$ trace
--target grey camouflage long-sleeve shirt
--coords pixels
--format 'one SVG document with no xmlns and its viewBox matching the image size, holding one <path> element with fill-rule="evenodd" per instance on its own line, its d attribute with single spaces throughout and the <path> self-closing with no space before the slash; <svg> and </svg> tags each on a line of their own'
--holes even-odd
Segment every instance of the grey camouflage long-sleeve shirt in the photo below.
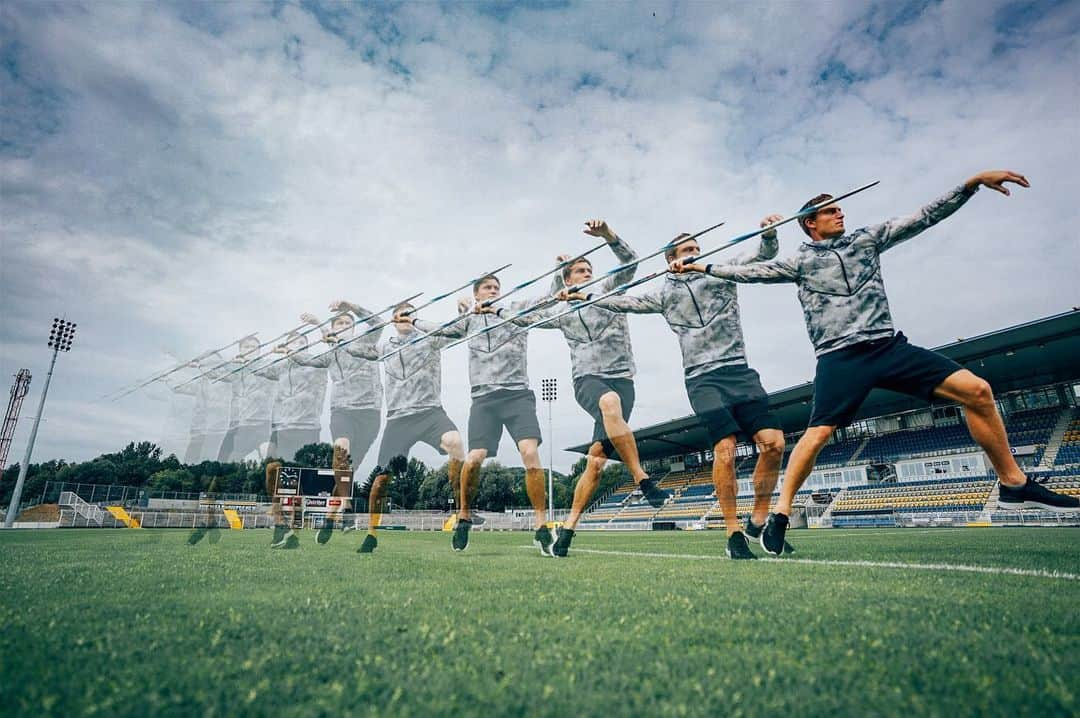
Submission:
<svg viewBox="0 0 1080 718">
<path fill-rule="evenodd" d="M 277 391 L 272 412 L 272 428 L 276 430 L 301 429 L 320 429 L 322 412 L 325 399 L 327 380 L 327 369 L 300 365 L 292 361 L 287 360 L 267 367 L 256 369 L 255 374 L 277 380 Z"/>
<path fill-rule="evenodd" d="M 472 398 L 500 390 L 518 390 L 530 388 L 527 368 L 528 334 L 512 323 L 508 323 L 469 340 L 469 373 Z M 480 331 L 489 326 L 500 324 L 503 320 L 492 314 L 469 314 L 461 315 L 456 322 L 446 328 L 438 329 L 439 325 L 423 320 L 415 320 L 415 327 L 421 331 L 452 339 L 461 338 Z M 505 311 L 516 312 L 534 304 L 536 300 L 519 300 L 506 304 Z"/>
<path fill-rule="evenodd" d="M 570 348 L 573 379 L 595 375 L 604 378 L 632 378 L 636 370 L 634 362 L 627 317 L 622 313 L 595 305 L 579 310 L 537 327 L 561 330 Z M 546 309 L 537 310 L 512 321 L 519 326 L 526 327 L 565 311 L 565 306 L 558 304 Z M 637 269 L 636 265 L 615 273 L 600 283 L 598 293 L 606 292 L 633 279 Z M 608 245 L 622 265 L 634 261 L 638 255 L 620 238 Z"/>
<path fill-rule="evenodd" d="M 437 336 L 408 347 L 382 362 L 386 378 L 386 397 L 387 419 L 398 418 L 429 409 L 441 407 L 441 348 L 451 341 L 445 337 Z M 396 330 L 373 346 L 360 347 L 358 351 L 366 358 L 374 360 L 399 348 L 417 337 L 418 333 L 414 330 L 400 335 Z"/>
<path fill-rule="evenodd" d="M 737 295 L 737 285 L 732 282 L 699 273 L 676 274 L 668 273 L 658 291 L 636 296 L 618 295 L 600 300 L 594 305 L 624 313 L 661 314 L 678 337 L 686 378 L 699 376 L 722 366 L 747 363 Z M 774 237 L 770 239 L 761 238 L 757 248 L 734 258 L 733 264 L 741 265 L 774 258 L 778 250 L 778 240 Z"/>
<path fill-rule="evenodd" d="M 224 432 L 230 427 L 230 410 L 232 390 L 227 384 L 213 381 L 215 374 L 210 374 L 191 383 L 173 388 L 173 392 L 194 396 L 194 401 L 192 409 L 190 431 L 194 435 Z"/>
<path fill-rule="evenodd" d="M 277 384 L 276 380 L 243 370 L 232 374 L 233 370 L 241 366 L 239 362 L 231 362 L 225 367 L 226 376 L 223 381 L 231 386 L 231 399 L 229 424 L 230 428 L 270 423 L 272 416 L 272 410 Z"/>
<path fill-rule="evenodd" d="M 710 265 L 706 271 L 714 277 L 745 283 L 793 283 L 797 285 L 808 333 L 818 356 L 859 343 L 893 336 L 894 330 L 880 267 L 881 253 L 911 238 L 948 217 L 966 203 L 974 193 L 961 185 L 924 207 L 914 215 L 859 229 L 835 239 L 803 243 L 794 257 L 744 265 Z"/>
<path fill-rule="evenodd" d="M 381 409 L 383 401 L 383 388 L 377 360 L 373 361 L 369 356 L 374 352 L 382 333 L 380 329 L 360 336 L 350 343 L 338 346 L 316 357 L 310 357 L 302 354 L 293 356 L 293 361 L 300 364 L 328 369 L 331 381 L 331 409 Z M 375 318 L 367 322 L 372 328 L 380 324 Z M 372 314 L 361 307 L 361 313 L 368 315 Z"/>
</svg>

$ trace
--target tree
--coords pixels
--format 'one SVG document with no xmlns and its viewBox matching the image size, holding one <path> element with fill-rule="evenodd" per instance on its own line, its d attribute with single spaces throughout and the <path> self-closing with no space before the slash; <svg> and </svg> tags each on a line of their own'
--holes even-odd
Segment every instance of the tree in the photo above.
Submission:
<svg viewBox="0 0 1080 718">
<path fill-rule="evenodd" d="M 188 468 L 176 468 L 163 470 L 153 474 L 147 484 L 147 488 L 155 491 L 188 492 L 197 490 L 196 478 Z"/>
<path fill-rule="evenodd" d="M 450 507 L 451 489 L 447 476 L 447 472 L 444 467 L 437 471 L 427 471 L 418 489 L 418 498 L 416 507 L 421 509 L 447 511 Z"/>
<path fill-rule="evenodd" d="M 333 468 L 333 448 L 332 444 L 326 443 L 312 443 L 302 447 L 297 451 L 293 462 L 289 462 L 294 465 L 311 468 Z"/>
</svg>

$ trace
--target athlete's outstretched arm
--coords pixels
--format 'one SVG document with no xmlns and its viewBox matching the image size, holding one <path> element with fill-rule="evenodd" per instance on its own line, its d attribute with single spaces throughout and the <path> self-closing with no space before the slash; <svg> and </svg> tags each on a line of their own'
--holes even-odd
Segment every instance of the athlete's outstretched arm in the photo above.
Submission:
<svg viewBox="0 0 1080 718">
<path fill-rule="evenodd" d="M 757 247 L 736 255 L 730 260 L 729 264 L 736 265 L 741 265 L 770 260 L 776 258 L 779 248 L 776 229 L 762 233 Z M 779 215 L 770 215 L 760 222 L 763 227 L 784 219 Z"/>
<path fill-rule="evenodd" d="M 594 219 L 586 222 L 585 234 L 602 238 L 607 242 L 609 247 L 615 255 L 620 264 L 626 264 L 637 259 L 637 255 L 607 224 L 604 220 Z M 632 280 L 637 270 L 637 265 L 621 270 L 612 275 L 598 285 L 601 292 L 609 291 Z"/>
<path fill-rule="evenodd" d="M 1022 175 L 1008 170 L 991 170 L 977 174 L 939 198 L 931 202 L 911 216 L 889 220 L 868 230 L 872 235 L 880 253 L 914 237 L 950 216 L 966 203 L 982 185 L 1007 195 L 1011 194 L 1005 184 L 1012 183 L 1025 187 L 1030 187 L 1029 181 Z"/>
<path fill-rule="evenodd" d="M 329 351 L 316 356 L 312 356 L 306 353 L 297 352 L 289 354 L 289 361 L 302 366 L 322 368 L 329 368 L 331 361 L 331 356 Z"/>
<path fill-rule="evenodd" d="M 662 293 L 654 292 L 636 296 L 630 295 L 615 295 L 596 301 L 595 306 L 622 313 L 649 314 L 657 314 L 662 313 L 663 309 Z M 577 293 L 570 295 L 564 292 L 558 297 L 564 301 L 568 299 L 575 299 L 586 301 L 593 297 L 596 293 L 584 294 Z"/>
</svg>

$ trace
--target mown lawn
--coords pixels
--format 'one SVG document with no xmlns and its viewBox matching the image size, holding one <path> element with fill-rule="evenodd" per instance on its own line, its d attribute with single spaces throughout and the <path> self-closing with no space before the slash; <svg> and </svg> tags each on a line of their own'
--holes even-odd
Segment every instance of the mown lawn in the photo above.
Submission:
<svg viewBox="0 0 1080 718">
<path fill-rule="evenodd" d="M 694 715 L 1078 715 L 1080 704 L 1080 529 L 918 529 L 791 532 L 799 561 L 862 561 L 962 565 L 1047 571 L 1036 576 L 785 561 L 724 561 L 721 533 L 580 534 L 568 560 L 542 559 L 524 533 L 476 533 L 467 553 L 451 553 L 448 534 L 383 532 L 375 555 L 357 556 L 358 534 L 340 534 L 323 547 L 306 531 L 299 551 L 269 551 L 270 531 L 224 531 L 190 547 L 187 532 L 159 530 L 0 531 L 0 704 L 5 715 L 202 715 L 211 716 L 426 715 L 659 716 Z M 666 553 L 660 557 L 588 552 Z"/>
</svg>

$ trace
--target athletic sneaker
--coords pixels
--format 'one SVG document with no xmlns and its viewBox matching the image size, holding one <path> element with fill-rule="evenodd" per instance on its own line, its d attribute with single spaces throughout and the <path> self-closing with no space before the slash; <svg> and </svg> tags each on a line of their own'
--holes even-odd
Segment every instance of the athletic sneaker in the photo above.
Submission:
<svg viewBox="0 0 1080 718">
<path fill-rule="evenodd" d="M 553 557 L 552 548 L 554 541 L 550 529 L 546 526 L 542 526 L 535 531 L 533 544 L 538 548 L 543 556 Z"/>
<path fill-rule="evenodd" d="M 195 545 L 203 539 L 207 532 L 207 528 L 195 528 L 189 536 L 187 543 L 190 545 Z"/>
<path fill-rule="evenodd" d="M 460 552 L 467 549 L 469 540 L 469 531 L 472 526 L 472 521 L 459 518 L 454 528 L 452 540 L 452 547 L 454 551 Z"/>
<path fill-rule="evenodd" d="M 556 539 L 551 548 L 551 555 L 554 557 L 567 557 L 569 548 L 575 534 L 574 530 L 561 527 L 556 529 Z"/>
<path fill-rule="evenodd" d="M 773 556 L 780 556 L 783 552 L 785 541 L 784 537 L 789 523 L 789 517 L 781 513 L 771 513 L 760 535 L 759 540 L 761 547 L 769 554 Z"/>
<path fill-rule="evenodd" d="M 273 526 L 273 535 L 270 547 L 275 548 L 284 541 L 285 536 L 288 531 L 288 527 L 281 524 Z"/>
<path fill-rule="evenodd" d="M 750 550 L 746 537 L 742 532 L 736 532 L 728 537 L 726 554 L 730 559 L 737 560 L 753 560 L 757 558 Z"/>
<path fill-rule="evenodd" d="M 271 545 L 271 549 L 297 549 L 300 545 L 299 538 L 294 531 L 290 530 L 281 540 Z"/>
<path fill-rule="evenodd" d="M 474 527 L 478 527 L 484 525 L 486 522 L 486 520 L 481 514 L 473 512 L 471 517 L 471 521 Z"/>
<path fill-rule="evenodd" d="M 327 517 L 317 534 L 316 539 L 319 544 L 326 544 L 332 537 L 335 526 L 335 518 Z"/>
<path fill-rule="evenodd" d="M 650 505 L 654 508 L 661 508 L 671 496 L 671 493 L 659 488 L 654 480 L 650 478 L 646 478 L 639 483 L 638 487 Z"/>
<path fill-rule="evenodd" d="M 753 523 L 752 518 L 748 515 L 744 531 L 747 536 L 753 539 L 759 539 L 764 525 L 757 525 Z M 795 550 L 791 544 L 785 540 L 783 550 L 783 554 L 791 554 L 795 552 Z"/>
<path fill-rule="evenodd" d="M 368 553 L 373 553 L 377 545 L 377 538 L 371 534 L 367 534 L 361 545 L 357 550 L 357 553 L 365 554 Z"/>
<path fill-rule="evenodd" d="M 1020 487 L 1011 487 L 1001 484 L 998 501 L 998 509 L 1013 510 L 1028 508 L 1060 512 L 1076 511 L 1080 510 L 1080 498 L 1059 493 L 1049 490 L 1029 477 L 1024 485 Z"/>
</svg>

